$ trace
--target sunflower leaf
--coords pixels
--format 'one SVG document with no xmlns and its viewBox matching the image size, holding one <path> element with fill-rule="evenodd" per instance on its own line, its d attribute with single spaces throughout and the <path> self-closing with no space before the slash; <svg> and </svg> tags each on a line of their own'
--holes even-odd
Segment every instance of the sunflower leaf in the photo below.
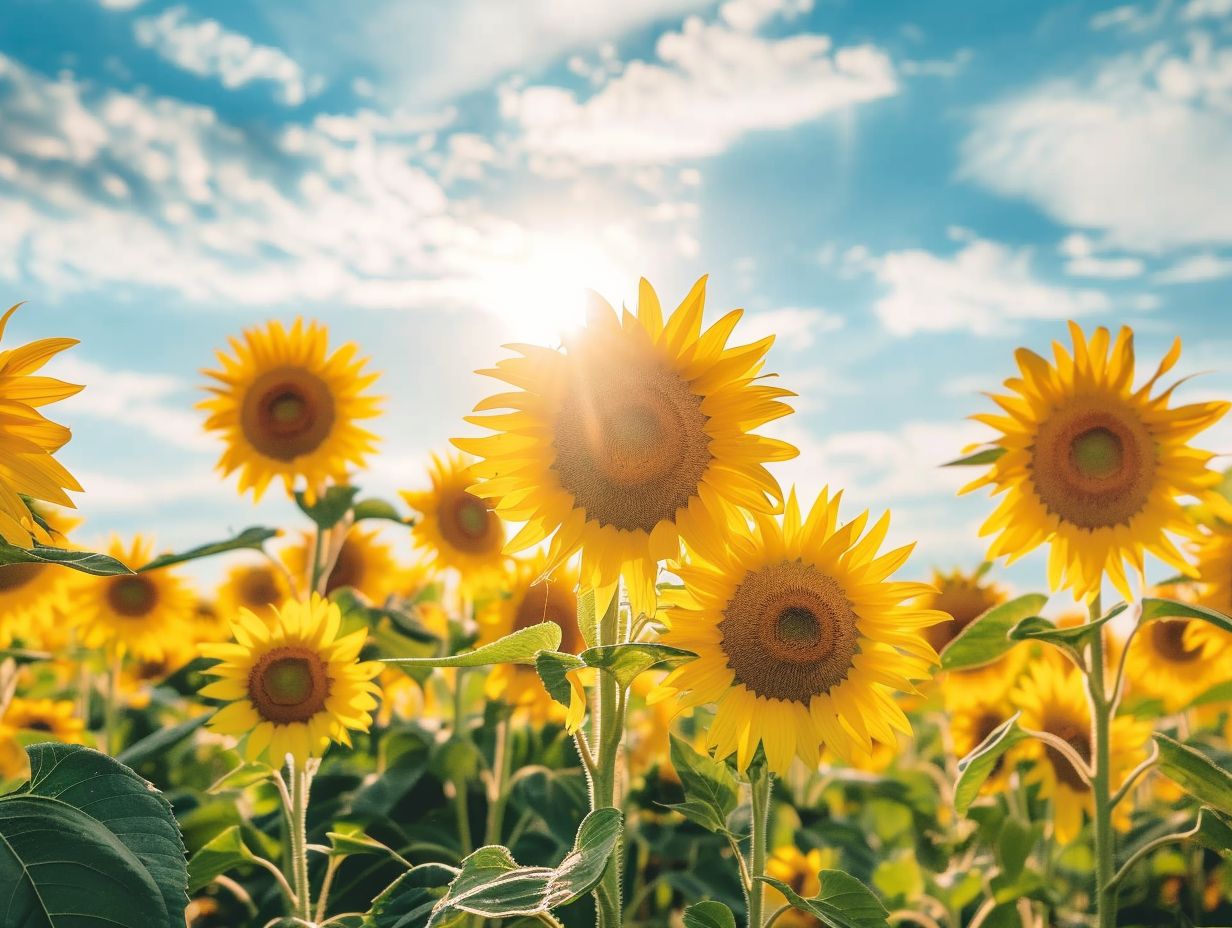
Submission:
<svg viewBox="0 0 1232 928">
<path fill-rule="evenodd" d="M 1016 641 L 1037 640 L 1046 642 L 1066 652 L 1079 666 L 1084 666 L 1083 650 L 1099 629 L 1128 609 L 1128 603 L 1119 603 L 1096 620 L 1084 624 L 1064 627 L 1059 627 L 1050 621 L 1038 616 L 1032 616 L 1018 623 L 1010 632 L 1010 637 Z"/>
<path fill-rule="evenodd" d="M 1044 594 L 1026 594 L 987 610 L 962 629 L 941 652 L 941 667 L 943 671 L 967 669 L 990 663 L 1009 650 L 1015 643 L 1009 636 L 1012 629 L 1026 618 L 1035 616 L 1047 600 Z"/>
<path fill-rule="evenodd" d="M 970 466 L 979 466 L 993 463 L 1003 456 L 1006 449 L 999 446 L 985 448 L 971 454 L 952 460 L 941 465 L 943 467 Z"/>
<path fill-rule="evenodd" d="M 330 843 L 329 856 L 334 857 L 342 857 L 366 855 L 387 857 L 403 864 L 409 868 L 411 864 L 396 851 L 385 844 L 367 835 L 362 825 L 350 822 L 336 822 L 333 830 L 326 833 Z"/>
<path fill-rule="evenodd" d="M 294 498 L 298 508 L 322 530 L 332 529 L 344 517 L 354 504 L 355 498 L 359 491 L 358 487 L 342 485 L 335 485 L 329 487 L 312 502 L 308 502 L 306 494 L 302 491 L 295 492 Z"/>
<path fill-rule="evenodd" d="M 1141 602 L 1141 615 L 1139 619 L 1140 625 L 1153 620 L 1181 618 L 1204 621 L 1232 634 L 1232 618 L 1216 611 L 1200 606 L 1162 598 L 1144 598 Z"/>
<path fill-rule="evenodd" d="M 188 893 L 196 893 L 218 877 L 239 866 L 250 864 L 257 858 L 244 842 L 240 827 L 236 824 L 225 829 L 194 853 L 187 866 L 188 878 Z"/>
<path fill-rule="evenodd" d="M 131 569 L 118 560 L 108 555 L 94 552 L 70 550 L 36 544 L 30 548 L 23 548 L 0 540 L 0 566 L 25 563 L 52 564 L 58 565 L 96 576 L 111 576 L 134 573 Z"/>
<path fill-rule="evenodd" d="M 888 924 L 888 912 L 876 895 L 863 882 L 840 870 L 821 870 L 819 876 L 821 889 L 817 896 L 810 898 L 801 897 L 788 883 L 766 876 L 756 878 L 773 887 L 785 896 L 792 906 L 813 916 L 830 928 L 885 928 Z"/>
<path fill-rule="evenodd" d="M 1196 697 L 1186 708 L 1193 708 L 1201 706 L 1232 701 L 1232 680 L 1227 680 L 1211 687 Z"/>
<path fill-rule="evenodd" d="M 577 599 L 577 625 L 583 640 L 588 647 L 595 647 L 598 642 L 598 619 L 596 609 L 596 596 L 592 587 L 579 592 Z"/>
<path fill-rule="evenodd" d="M 959 775 L 954 788 L 954 805 L 959 814 L 966 814 L 983 784 L 994 771 L 1006 751 L 1031 736 L 1018 725 L 1019 712 L 997 728 L 969 754 L 958 762 Z"/>
<path fill-rule="evenodd" d="M 406 664 L 425 667 L 470 667 L 512 663 L 533 665 L 539 651 L 554 651 L 561 642 L 561 627 L 555 623 L 548 621 L 518 630 L 493 642 L 460 654 L 435 657 L 400 657 L 382 658 L 384 663 Z"/>
<path fill-rule="evenodd" d="M 393 504 L 386 500 L 375 498 L 367 498 L 355 502 L 352 507 L 353 517 L 355 522 L 374 519 L 391 521 L 406 525 L 407 520 L 401 515 Z"/>
<path fill-rule="evenodd" d="M 449 885 L 458 875 L 458 869 L 439 863 L 424 863 L 412 868 L 397 879 L 375 898 L 366 923 L 375 928 L 423 928 L 432 913 L 433 907 L 445 894 Z"/>
<path fill-rule="evenodd" d="M 660 644 L 635 642 L 631 643 L 588 648 L 581 653 L 580 658 L 587 666 L 594 667 L 612 675 L 622 688 L 626 688 L 642 673 L 655 667 L 675 667 L 694 659 L 697 655 L 689 651 Z"/>
<path fill-rule="evenodd" d="M 689 906 L 683 912 L 683 923 L 686 928 L 736 928 L 735 916 L 729 907 L 722 903 L 714 900 L 705 900 Z"/>
<path fill-rule="evenodd" d="M 162 753 L 190 736 L 208 720 L 208 715 L 200 715 L 174 726 L 160 729 L 131 745 L 115 757 L 117 760 L 129 766 L 134 767 L 151 757 Z"/>
<path fill-rule="evenodd" d="M 1193 797 L 1223 813 L 1232 814 L 1232 774 L 1225 770 L 1204 754 L 1192 746 L 1181 743 L 1161 733 L 1155 733 L 1153 737 L 1159 749 L 1159 770 Z"/>
<path fill-rule="evenodd" d="M 710 831 L 719 834 L 729 834 L 726 822 L 739 803 L 739 782 L 727 764 L 697 751 L 686 741 L 672 734 L 670 740 L 670 760 L 679 778 L 685 795 L 685 802 L 666 806 Z"/>
<path fill-rule="evenodd" d="M 572 686 L 567 678 L 568 673 L 586 666 L 585 662 L 578 656 L 558 651 L 542 651 L 535 656 L 535 667 L 542 683 L 549 696 L 558 703 L 568 708 L 572 698 Z"/>
<path fill-rule="evenodd" d="M 279 529 L 257 526 L 253 526 L 246 529 L 235 536 L 227 540 L 205 544 L 181 553 L 163 555 L 138 568 L 138 572 L 144 572 L 235 550 L 248 549 L 262 550 L 264 543 L 280 534 Z"/>
</svg>

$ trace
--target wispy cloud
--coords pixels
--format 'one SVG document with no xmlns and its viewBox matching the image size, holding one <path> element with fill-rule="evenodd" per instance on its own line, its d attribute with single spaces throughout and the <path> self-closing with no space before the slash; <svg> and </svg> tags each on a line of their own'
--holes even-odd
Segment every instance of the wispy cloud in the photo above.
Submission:
<svg viewBox="0 0 1232 928">
<path fill-rule="evenodd" d="M 1228 277 L 1232 277 L 1232 257 L 1224 257 L 1208 252 L 1182 258 L 1171 266 L 1153 275 L 1153 280 L 1159 283 L 1176 284 L 1204 282 Z"/>
</svg>

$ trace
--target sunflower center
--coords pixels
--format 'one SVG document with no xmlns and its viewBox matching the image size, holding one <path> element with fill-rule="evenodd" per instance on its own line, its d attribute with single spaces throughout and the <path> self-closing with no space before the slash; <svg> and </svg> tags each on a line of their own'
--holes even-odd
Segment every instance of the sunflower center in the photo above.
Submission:
<svg viewBox="0 0 1232 928">
<path fill-rule="evenodd" d="M 1154 441 L 1143 423 L 1126 404 L 1114 398 L 1085 397 L 1054 411 L 1038 428 L 1030 454 L 1030 467 L 1036 494 L 1050 513 L 1076 526 L 1093 530 L 1126 524 L 1148 504 L 1156 469 Z"/>
<path fill-rule="evenodd" d="M 1197 660 L 1201 654 L 1201 649 L 1189 647 L 1185 641 L 1185 632 L 1189 623 L 1185 620 L 1161 620 L 1153 623 L 1151 631 L 1153 648 L 1160 656 L 1171 662 L 1178 663 L 1189 663 Z"/>
<path fill-rule="evenodd" d="M 826 693 L 846 679 L 858 647 L 857 617 L 838 581 L 814 567 L 797 560 L 773 564 L 747 573 L 727 604 L 718 627 L 722 635 L 721 646 L 736 680 L 759 696 L 808 704 L 814 696 Z"/>
<path fill-rule="evenodd" d="M 158 601 L 158 590 L 153 582 L 141 575 L 116 577 L 110 584 L 107 593 L 108 603 L 114 612 L 125 618 L 141 618 L 152 612 Z"/>
<path fill-rule="evenodd" d="M 45 732 L 52 732 L 55 730 L 51 723 L 44 719 L 30 720 L 25 726 L 25 730 Z"/>
<path fill-rule="evenodd" d="M 711 460 L 706 416 L 701 409 L 703 398 L 680 375 L 661 362 L 627 353 L 594 357 L 589 353 L 571 360 L 573 372 L 554 427 L 556 458 L 553 466 L 562 487 L 591 520 L 623 530 L 649 532 L 661 521 L 674 521 L 676 513 L 694 497 Z"/>
<path fill-rule="evenodd" d="M 1066 757 L 1056 748 L 1045 744 L 1045 750 L 1058 781 L 1077 791 L 1083 791 L 1090 788 L 1080 773 Z M 1076 724 L 1060 725 L 1053 733 L 1070 745 L 1083 760 L 1089 763 L 1092 757 L 1090 734 L 1085 728 Z"/>
<path fill-rule="evenodd" d="M 326 583 L 326 593 L 347 587 L 359 588 L 364 578 L 364 559 L 362 553 L 351 539 L 347 539 L 340 548 L 333 568 Z"/>
<path fill-rule="evenodd" d="M 248 680 L 249 697 L 258 713 L 265 720 L 280 724 L 306 722 L 323 708 L 330 692 L 330 681 L 325 664 L 316 652 L 304 647 L 284 646 L 272 650 L 261 656 L 250 672 Z"/>
<path fill-rule="evenodd" d="M 441 533 L 447 542 L 457 550 L 474 554 L 484 554 L 496 551 L 504 543 L 500 521 L 484 501 L 465 491 L 461 491 L 441 499 L 437 510 Z"/>
<path fill-rule="evenodd" d="M 0 567 L 0 591 L 11 590 L 21 588 L 32 581 L 45 569 L 46 565 L 34 563 L 19 563 Z"/>
<path fill-rule="evenodd" d="M 246 438 L 259 453 L 276 460 L 289 461 L 316 450 L 329 435 L 335 420 L 334 398 L 327 384 L 317 376 L 301 368 L 287 366 L 268 371 L 257 378 L 245 393 L 240 416 L 242 430 Z"/>
<path fill-rule="evenodd" d="M 251 609 L 255 609 L 277 604 L 281 599 L 281 593 L 271 571 L 261 568 L 253 568 L 243 576 L 240 589 L 243 605 Z"/>
<path fill-rule="evenodd" d="M 577 609 L 576 594 L 560 582 L 545 581 L 529 587 L 516 609 L 513 630 L 517 631 L 545 621 L 555 622 L 563 631 L 559 650 L 571 653 L 578 652 L 581 639 L 577 624 Z"/>
</svg>

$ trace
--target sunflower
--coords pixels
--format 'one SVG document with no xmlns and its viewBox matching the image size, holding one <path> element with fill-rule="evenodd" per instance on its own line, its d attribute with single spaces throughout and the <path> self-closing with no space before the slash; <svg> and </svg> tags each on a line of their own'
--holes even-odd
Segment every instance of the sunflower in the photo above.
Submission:
<svg viewBox="0 0 1232 928">
<path fill-rule="evenodd" d="M 923 633 L 931 646 L 939 653 L 962 631 L 977 618 L 990 609 L 1006 601 L 1006 594 L 997 584 L 982 581 L 984 568 L 968 574 L 956 569 L 948 574 L 933 570 L 932 586 L 937 590 L 923 598 L 926 608 L 935 609 L 943 613 L 952 620 L 926 628 Z"/>
<path fill-rule="evenodd" d="M 81 491 L 81 486 L 53 456 L 71 437 L 70 430 L 45 418 L 37 408 L 76 395 L 82 388 L 46 376 L 31 376 L 58 353 L 77 344 L 77 339 L 47 337 L 20 347 L 0 351 L 0 537 L 7 543 L 27 548 L 36 540 L 45 544 L 52 543 L 48 534 L 33 517 L 23 497 L 74 507 L 65 490 Z M 0 318 L 0 339 L 10 318 L 21 304 L 16 304 Z"/>
<path fill-rule="evenodd" d="M 1232 677 L 1232 635 L 1204 621 L 1179 618 L 1163 618 L 1142 625 L 1131 640 L 1126 658 L 1126 675 L 1135 694 L 1158 698 L 1168 713 L 1179 712 L 1208 689 Z"/>
<path fill-rule="evenodd" d="M 376 530 L 351 527 L 339 548 L 337 557 L 325 583 L 324 591 L 327 595 L 343 588 L 352 588 L 374 602 L 381 603 L 401 586 L 402 572 L 389 546 L 380 539 Z M 311 581 L 309 566 L 312 556 L 313 540 L 306 534 L 298 544 L 282 549 L 281 558 L 303 589 L 308 589 Z"/>
<path fill-rule="evenodd" d="M 203 696 L 230 701 L 213 716 L 207 726 L 221 734 L 246 738 L 245 757 L 251 761 L 266 759 L 276 767 L 290 754 L 299 768 L 311 757 L 321 757 L 331 741 L 350 746 L 350 731 L 368 731 L 379 687 L 372 680 L 381 672 L 381 663 L 357 661 L 368 632 L 364 629 L 339 637 L 341 614 L 338 606 L 313 593 L 308 602 L 290 600 L 279 607 L 271 624 L 242 608 L 232 626 L 234 642 L 201 645 L 201 654 L 221 661 L 205 673 L 221 678 L 200 690 Z"/>
<path fill-rule="evenodd" d="M 510 521 L 527 523 L 506 548 L 511 552 L 522 551 L 552 536 L 547 563 L 553 568 L 581 549 L 581 583 L 598 591 L 600 609 L 605 608 L 623 574 L 634 614 L 654 614 L 657 562 L 679 556 L 681 538 L 695 543 L 713 522 L 723 523 L 739 506 L 759 513 L 780 511 L 783 494 L 763 464 L 795 457 L 795 447 L 749 431 L 792 411 L 780 399 L 791 392 L 758 382 L 772 335 L 751 345 L 728 348 L 727 341 L 742 312 L 731 311 L 704 333 L 701 329 L 706 279 L 702 277 L 665 323 L 655 291 L 642 280 L 637 311 L 619 314 L 594 295 L 585 328 L 564 338 L 564 351 L 515 345 L 519 356 L 505 359 L 484 373 L 517 388 L 483 400 L 476 412 L 504 408 L 512 412 L 467 419 L 499 434 L 454 440 L 457 447 L 484 458 L 471 469 L 483 482 L 472 492 L 494 501 L 499 514 Z"/>
<path fill-rule="evenodd" d="M 821 892 L 820 871 L 835 867 L 838 861 L 838 853 L 831 848 L 822 849 L 812 848 L 806 854 L 794 845 L 785 845 L 775 849 L 766 861 L 766 874 L 788 885 L 800 896 L 811 899 Z M 796 928 L 822 928 L 821 921 L 809 913 L 793 908 L 778 917 L 776 924 Z M 772 886 L 765 886 L 763 892 L 770 911 L 787 903 L 786 897 Z"/>
<path fill-rule="evenodd" d="M 950 737 L 954 755 L 958 758 L 966 757 L 980 745 L 988 736 L 1013 715 L 1013 709 L 1001 693 L 991 698 L 970 698 L 950 708 L 948 715 Z M 1002 755 L 982 789 L 985 792 L 997 792 L 1006 787 L 1010 768 Z"/>
<path fill-rule="evenodd" d="M 960 707 L 973 699 L 990 699 L 995 700 L 1003 698 L 1026 667 L 1030 656 L 1031 645 L 1019 642 L 989 663 L 938 674 L 936 679 L 941 689 L 943 700 L 948 710 Z"/>
<path fill-rule="evenodd" d="M 1005 381 L 1008 394 L 993 397 L 1006 414 L 982 414 L 971 417 L 1001 432 L 991 447 L 1000 453 L 987 473 L 962 489 L 961 493 L 991 485 L 994 494 L 1007 494 L 980 530 L 982 535 L 996 534 L 988 555 L 1013 561 L 1042 544 L 1049 543 L 1049 583 L 1055 589 L 1070 589 L 1082 599 L 1097 594 L 1105 573 L 1125 598 L 1132 598 L 1125 562 L 1141 579 L 1144 552 L 1150 552 L 1186 575 L 1193 572 L 1169 534 L 1192 537 L 1198 532 L 1185 517 L 1180 499 L 1189 496 L 1212 501 L 1219 475 L 1206 467 L 1212 455 L 1189 446 L 1186 442 L 1222 417 L 1229 407 L 1227 402 L 1207 402 L 1168 408 L 1172 387 L 1152 397 L 1156 382 L 1178 361 L 1181 347 L 1178 338 L 1151 378 L 1135 392 L 1132 330 L 1123 326 L 1111 347 L 1109 330 L 1098 327 L 1089 342 L 1076 324 L 1070 323 L 1073 352 L 1054 342 L 1055 365 L 1023 347 L 1015 354 L 1022 375 Z"/>
<path fill-rule="evenodd" d="M 84 644 L 90 647 L 105 647 L 140 660 L 159 660 L 176 637 L 188 635 L 194 615 L 195 597 L 190 587 L 173 568 L 162 568 L 146 572 L 108 577 L 83 577 L 75 579 L 72 606 L 75 617 L 80 626 Z M 144 536 L 136 536 L 127 548 L 119 538 L 112 537 L 107 553 L 134 569 L 152 561 L 153 542 Z"/>
<path fill-rule="evenodd" d="M 34 563 L 19 563 L 0 566 L 0 646 L 9 644 L 15 636 L 31 647 L 50 629 L 64 626 L 60 616 L 67 604 L 71 575 L 69 570 L 54 565 Z M 32 502 L 31 512 L 44 522 L 49 530 L 48 542 L 61 548 L 68 544 L 67 533 L 80 524 L 81 520 L 67 515 L 59 508 Z"/>
<path fill-rule="evenodd" d="M 362 372 L 367 359 L 357 358 L 358 347 L 350 342 L 329 354 L 326 327 L 297 319 L 289 331 L 276 321 L 244 331 L 243 339 L 230 338 L 232 355 L 217 351 L 222 370 L 203 372 L 219 383 L 206 388 L 214 395 L 198 404 L 209 416 L 204 427 L 221 434 L 227 444 L 218 466 L 225 476 L 238 470 L 241 494 L 252 489 L 254 500 L 261 497 L 272 480 L 280 477 L 290 494 L 302 478 L 311 497 L 329 480 L 346 481 L 348 468 L 363 466 L 366 456 L 374 451 L 376 437 L 356 423 L 379 414 L 379 399 L 364 392 L 380 375 Z"/>
<path fill-rule="evenodd" d="M 1020 724 L 1024 729 L 1049 732 L 1069 744 L 1088 765 L 1092 758 L 1092 729 L 1089 705 L 1081 672 L 1062 657 L 1036 660 L 1011 693 L 1011 703 L 1021 711 Z M 1039 784 L 1041 798 L 1052 799 L 1056 838 L 1063 844 L 1071 842 L 1081 830 L 1084 811 L 1093 815 L 1094 799 L 1090 786 L 1070 761 L 1055 748 L 1031 737 L 1007 754 L 1006 761 L 1025 759 L 1031 765 L 1024 782 Z M 1111 790 L 1117 790 L 1127 775 L 1146 755 L 1146 745 L 1151 733 L 1151 724 L 1124 715 L 1112 719 L 1110 735 L 1111 751 Z M 1124 803 L 1114 812 L 1114 823 L 1122 829 L 1129 824 L 1129 803 Z"/>
<path fill-rule="evenodd" d="M 474 481 L 470 471 L 471 462 L 459 455 L 449 454 L 442 457 L 433 454 L 430 475 L 432 489 L 424 491 L 401 491 L 402 498 L 421 516 L 411 530 L 416 547 L 426 556 L 428 566 L 438 569 L 456 569 L 465 590 L 473 592 L 497 581 L 507 566 L 507 559 L 502 552 L 507 536 L 501 520 L 489 503 L 467 491 Z"/>
<path fill-rule="evenodd" d="M 291 596 L 286 576 L 281 570 L 268 563 L 236 565 L 229 569 L 223 582 L 218 588 L 214 608 L 215 614 L 228 620 L 236 614 L 241 607 L 247 609 L 258 615 L 268 614 Z"/>
<path fill-rule="evenodd" d="M 8 704 L 0 721 L 0 726 L 20 732 L 37 732 L 44 736 L 41 740 L 53 740 L 68 743 L 83 743 L 84 721 L 75 714 L 75 703 L 71 700 L 33 699 L 14 697 Z"/>
<path fill-rule="evenodd" d="M 875 740 L 895 744 L 895 730 L 910 734 L 910 724 L 893 697 L 894 690 L 916 691 L 912 681 L 926 679 L 937 657 L 921 631 L 947 617 L 912 602 L 932 589 L 923 583 L 891 582 L 887 578 L 907 561 L 911 545 L 877 556 L 889 526 L 888 512 L 867 534 L 868 512 L 839 527 L 839 497 L 823 491 L 803 522 L 793 492 L 781 521 L 760 513 L 751 529 L 743 520 L 711 525 L 703 537 L 715 540 L 677 570 L 686 588 L 679 604 L 669 611 L 665 643 L 697 653 L 698 657 L 674 670 L 663 685 L 679 692 L 682 705 L 718 704 L 707 738 L 720 759 L 736 752 L 738 767 L 746 770 L 760 741 L 772 770 L 784 774 L 795 754 L 816 768 L 822 744 L 846 760 L 871 752 Z"/>
<path fill-rule="evenodd" d="M 1201 589 L 1200 601 L 1204 605 L 1232 617 L 1232 527 L 1224 525 L 1217 531 L 1205 533 L 1195 545 L 1197 576 Z"/>
</svg>

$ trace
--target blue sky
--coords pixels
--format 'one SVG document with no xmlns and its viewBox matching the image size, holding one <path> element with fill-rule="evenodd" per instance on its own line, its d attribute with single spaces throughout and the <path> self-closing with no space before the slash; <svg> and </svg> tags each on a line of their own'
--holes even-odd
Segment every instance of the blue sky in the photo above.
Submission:
<svg viewBox="0 0 1232 928">
<path fill-rule="evenodd" d="M 182 547 L 246 525 L 288 519 L 288 504 L 274 498 L 254 508 L 211 472 L 218 446 L 199 429 L 200 374 L 227 335 L 265 319 L 303 314 L 328 322 L 336 340 L 356 340 L 382 372 L 384 453 L 363 481 L 377 493 L 423 484 L 427 451 L 442 448 L 488 385 L 470 371 L 496 360 L 505 341 L 544 341 L 577 314 L 586 285 L 619 302 L 645 274 L 669 302 L 709 272 L 711 311 L 746 307 L 745 336 L 779 333 L 770 365 L 801 398 L 779 430 L 803 451 L 780 475 L 810 493 L 825 483 L 846 487 L 852 505 L 894 509 L 897 540 L 919 539 L 916 569 L 978 563 L 984 497 L 953 498 L 965 475 L 935 468 L 983 431 L 963 418 L 988 406 L 978 394 L 1011 374 L 1015 345 L 1045 350 L 1065 322 L 1135 326 L 1144 368 L 1179 334 L 1187 343 L 1181 372 L 1210 371 L 1184 389 L 1190 399 L 1232 394 L 1232 0 L 1180 0 L 1140 5 L 730 0 L 368 2 L 170 3 L 159 0 L 13 0 L 0 6 L 0 287 L 10 302 L 29 300 L 9 329 L 13 341 L 67 333 L 83 340 L 56 371 L 90 386 L 59 409 L 75 437 L 62 456 L 84 482 L 85 538 L 149 529 L 164 547 Z M 1207 446 L 1232 453 L 1232 423 L 1211 432 Z M 1021 586 L 1038 583 L 1038 558 L 1008 575 Z"/>
</svg>

